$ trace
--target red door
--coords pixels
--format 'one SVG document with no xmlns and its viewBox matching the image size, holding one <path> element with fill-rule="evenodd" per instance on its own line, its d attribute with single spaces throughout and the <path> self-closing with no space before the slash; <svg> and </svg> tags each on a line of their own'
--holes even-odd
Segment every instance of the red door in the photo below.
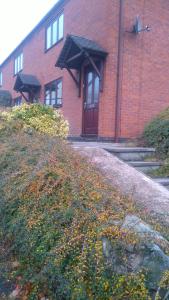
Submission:
<svg viewBox="0 0 169 300">
<path fill-rule="evenodd" d="M 88 68 L 85 69 L 84 78 L 84 98 L 83 119 L 83 134 L 86 135 L 97 135 L 98 133 L 98 114 L 99 102 L 100 86 L 100 82 L 99 77 L 96 72 L 92 67 Z"/>
</svg>

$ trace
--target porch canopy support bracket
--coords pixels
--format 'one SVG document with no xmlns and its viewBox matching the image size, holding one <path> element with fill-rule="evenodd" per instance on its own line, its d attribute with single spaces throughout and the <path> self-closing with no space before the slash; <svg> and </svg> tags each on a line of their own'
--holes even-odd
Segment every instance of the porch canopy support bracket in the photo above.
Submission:
<svg viewBox="0 0 169 300">
<path fill-rule="evenodd" d="M 69 58 L 66 62 L 67 64 L 74 61 L 75 60 L 81 57 L 82 56 L 84 51 L 82 49 L 79 53 Z"/>
<path fill-rule="evenodd" d="M 71 68 L 70 70 L 67 66 L 66 69 L 72 78 L 75 83 L 77 87 L 79 87 L 79 83 L 75 76 L 71 70 Z"/>
<path fill-rule="evenodd" d="M 93 67 L 97 74 L 99 78 L 101 78 L 101 74 L 95 63 L 94 59 L 91 57 L 87 51 L 85 51 L 85 55 L 90 63 Z"/>
<path fill-rule="evenodd" d="M 92 55 L 91 57 L 87 51 L 86 50 L 85 55 L 86 57 L 90 63 L 92 65 L 98 76 L 100 81 L 100 92 L 103 92 L 103 58 L 101 61 L 101 67 L 99 72 L 99 68 L 98 70 L 97 66 L 93 58 L 92 59 Z"/>
<path fill-rule="evenodd" d="M 19 91 L 21 95 L 25 100 L 25 101 L 29 103 L 29 101 L 27 97 L 26 97 L 22 91 Z"/>
<path fill-rule="evenodd" d="M 76 87 L 77 85 L 78 91 L 78 96 L 80 99 L 81 95 L 81 69 L 79 72 L 79 79 L 77 79 L 71 70 L 71 69 L 68 68 L 70 67 L 66 67 L 66 69 L 72 78 L 75 83 Z"/>
</svg>

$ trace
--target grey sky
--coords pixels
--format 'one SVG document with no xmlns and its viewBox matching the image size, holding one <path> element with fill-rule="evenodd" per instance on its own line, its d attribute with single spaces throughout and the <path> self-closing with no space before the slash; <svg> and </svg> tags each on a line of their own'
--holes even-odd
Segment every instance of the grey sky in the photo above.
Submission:
<svg viewBox="0 0 169 300">
<path fill-rule="evenodd" d="M 36 25 L 41 19 L 52 7 L 58 0 L 0 0 L 0 5 L 1 3 L 0 10 L 0 65 L 3 61 L 14 49 L 24 38 Z"/>
</svg>

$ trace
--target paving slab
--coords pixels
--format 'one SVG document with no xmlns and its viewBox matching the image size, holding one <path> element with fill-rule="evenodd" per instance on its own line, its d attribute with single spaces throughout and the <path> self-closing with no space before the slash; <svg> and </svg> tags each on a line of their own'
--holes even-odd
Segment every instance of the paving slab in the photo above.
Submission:
<svg viewBox="0 0 169 300">
<path fill-rule="evenodd" d="M 91 147 L 105 149 L 114 149 L 118 148 L 121 149 L 119 148 L 127 149 L 124 147 L 128 147 L 132 146 L 130 147 L 134 146 L 130 143 L 119 143 L 105 142 L 101 142 L 85 141 L 69 141 L 70 146 L 71 145 L 75 148 Z"/>
</svg>

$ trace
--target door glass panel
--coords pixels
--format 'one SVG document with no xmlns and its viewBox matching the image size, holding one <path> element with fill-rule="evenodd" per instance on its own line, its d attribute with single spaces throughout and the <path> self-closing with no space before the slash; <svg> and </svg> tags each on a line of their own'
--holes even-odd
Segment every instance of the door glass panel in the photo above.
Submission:
<svg viewBox="0 0 169 300">
<path fill-rule="evenodd" d="M 89 72 L 88 75 L 88 83 L 89 85 L 92 81 L 93 77 L 93 73 L 91 72 Z"/>
<path fill-rule="evenodd" d="M 87 74 L 86 90 L 86 102 L 87 104 L 91 104 L 92 102 L 93 94 L 92 96 L 93 92 L 93 74 L 94 73 L 90 72 L 88 73 Z"/>
<path fill-rule="evenodd" d="M 94 103 L 98 103 L 99 99 L 99 88 L 100 84 L 99 77 L 97 76 L 95 77 L 94 90 Z"/>
<path fill-rule="evenodd" d="M 88 86 L 87 93 L 87 97 L 86 101 L 87 99 L 87 104 L 91 104 L 92 102 L 92 93 L 93 87 L 91 82 Z"/>
</svg>

